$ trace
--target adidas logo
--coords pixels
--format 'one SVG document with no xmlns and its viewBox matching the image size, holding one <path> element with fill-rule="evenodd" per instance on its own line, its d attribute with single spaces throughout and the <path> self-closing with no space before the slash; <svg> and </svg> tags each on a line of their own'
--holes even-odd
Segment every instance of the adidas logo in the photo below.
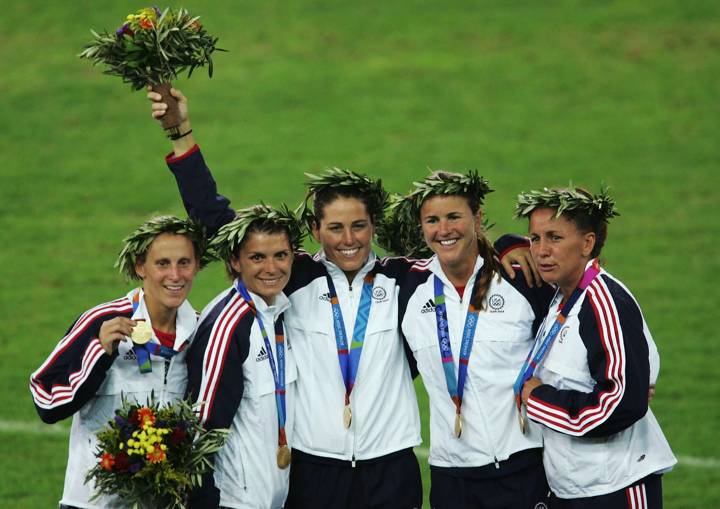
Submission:
<svg viewBox="0 0 720 509">
<path fill-rule="evenodd" d="M 256 362 L 261 362 L 267 359 L 268 359 L 268 354 L 264 346 L 262 346 L 258 355 L 256 358 Z"/>
<path fill-rule="evenodd" d="M 330 302 L 331 301 L 331 297 L 329 292 L 322 294 L 319 296 L 319 300 L 324 301 Z"/>
<path fill-rule="evenodd" d="M 422 306 L 421 311 L 421 313 L 434 313 L 435 311 L 435 305 L 432 299 L 430 299 Z"/>
</svg>

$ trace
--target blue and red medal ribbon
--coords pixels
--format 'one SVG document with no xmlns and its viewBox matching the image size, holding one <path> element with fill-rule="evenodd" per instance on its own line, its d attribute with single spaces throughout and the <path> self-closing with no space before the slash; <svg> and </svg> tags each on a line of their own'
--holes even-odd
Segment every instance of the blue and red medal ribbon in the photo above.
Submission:
<svg viewBox="0 0 720 509">
<path fill-rule="evenodd" d="M 348 348 L 347 334 L 336 290 L 331 277 L 327 274 L 327 282 L 329 290 L 339 364 L 345 388 L 345 405 L 350 405 L 350 395 L 354 386 L 362 353 L 372 300 L 372 292 L 374 281 L 374 271 L 364 276 L 360 302 L 353 329 L 353 337 Z"/>
<path fill-rule="evenodd" d="M 275 396 L 278 419 L 278 445 L 283 446 L 287 445 L 287 441 L 285 429 L 286 415 L 285 360 L 285 344 L 283 322 L 283 313 L 275 321 L 274 327 L 277 361 L 277 365 L 271 347 L 268 335 L 263 323 L 261 315 L 257 310 L 256 306 L 245 285 L 240 279 L 237 279 L 235 285 L 236 289 L 248 304 L 258 323 L 267 353 L 270 366 L 275 385 Z"/>
<path fill-rule="evenodd" d="M 532 377 L 537 367 L 542 361 L 548 352 L 552 344 L 565 322 L 570 312 L 589 284 L 593 281 L 600 271 L 598 261 L 596 258 L 584 272 L 580 282 L 562 307 L 561 311 L 557 316 L 547 334 L 542 341 L 535 355 L 532 356 L 538 341 L 544 332 L 544 328 L 539 329 L 536 339 L 522 367 L 514 384 L 514 394 L 517 410 L 521 411 L 522 400 L 521 400 L 523 384 Z"/>
<path fill-rule="evenodd" d="M 438 341 L 442 363 L 449 395 L 456 408 L 456 414 L 460 415 L 464 390 L 479 312 L 473 305 L 474 291 L 470 296 L 470 302 L 466 316 L 461 343 L 457 379 L 455 373 L 454 362 L 449 334 L 449 329 L 443 284 L 442 280 L 436 275 L 434 279 L 434 296 L 437 332 Z"/>
</svg>

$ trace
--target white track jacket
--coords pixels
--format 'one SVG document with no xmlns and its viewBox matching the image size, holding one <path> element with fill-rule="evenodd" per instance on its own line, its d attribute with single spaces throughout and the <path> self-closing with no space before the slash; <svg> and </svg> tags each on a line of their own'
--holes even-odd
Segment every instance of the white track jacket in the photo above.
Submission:
<svg viewBox="0 0 720 509">
<path fill-rule="evenodd" d="M 521 275 L 512 280 L 503 272 L 501 278 L 494 277 L 487 294 L 486 309 L 479 312 L 462 404 L 463 430 L 460 438 L 454 437 L 455 407 L 448 392 L 438 340 L 434 299 L 434 276 L 438 276 L 443 282 L 455 372 L 457 376 L 461 340 L 475 275 L 468 282 L 462 298 L 444 274 L 437 257 L 416 264 L 414 268 L 415 278 L 409 277 L 401 298 L 402 330 L 413 352 L 430 400 L 430 464 L 439 467 L 480 467 L 506 460 L 514 453 L 543 446 L 539 426 L 531 425 L 524 436 L 520 431 L 513 395 L 513 384 L 533 341 L 534 332 L 553 293 L 548 287 L 529 289 Z M 484 259 L 477 257 L 474 274 L 482 267 Z"/>
<path fill-rule="evenodd" d="M 130 341 L 120 342 L 116 355 L 106 355 L 98 339 L 101 324 L 118 316 L 145 320 L 152 326 L 141 291 L 140 304 L 133 315 L 131 299 L 136 289 L 125 297 L 99 305 L 83 313 L 60 341 L 47 359 L 31 376 L 30 388 L 36 408 L 43 421 L 53 423 L 73 415 L 69 444 L 69 455 L 61 504 L 84 508 L 126 507 L 116 499 L 103 498 L 89 502 L 94 493 L 94 484 L 84 482 L 86 474 L 99 460 L 94 456 L 97 448 L 96 433 L 113 418 L 115 410 L 121 406 L 121 393 L 129 400 L 145 404 L 153 391 L 157 402 L 162 404 L 180 399 L 184 396 L 187 382 L 187 371 L 185 361 L 186 349 L 169 360 L 151 354 L 152 372 L 141 374 Z M 198 315 L 187 301 L 178 308 L 174 349 L 179 350 L 191 341 Z"/>
<path fill-rule="evenodd" d="M 657 378 L 658 362 L 657 351 L 639 306 L 630 292 L 613 276 L 602 270 L 570 312 L 564 325 L 535 374 L 545 383 L 533 390 L 527 404 L 527 416 L 543 425 L 544 451 L 544 465 L 551 489 L 559 498 L 576 498 L 596 496 L 615 492 L 650 474 L 670 470 L 676 460 L 648 404 L 648 382 Z M 543 327 L 548 330 L 557 315 L 561 297 L 559 293 L 551 304 Z"/>
<path fill-rule="evenodd" d="M 277 464 L 278 427 L 274 380 L 266 347 L 258 322 L 247 303 L 233 286 L 216 297 L 203 309 L 194 342 L 188 353 L 188 390 L 194 400 L 200 402 L 200 421 L 206 429 L 229 428 L 230 432 L 224 445 L 216 454 L 214 475 L 205 477 L 202 488 L 194 494 L 191 506 L 206 507 L 219 506 L 231 508 L 275 509 L 283 506 L 288 493 L 289 469 L 280 469 Z M 292 340 L 285 335 L 286 434 L 289 446 L 293 446 L 293 428 L 297 373 Z M 267 333 L 271 351 L 277 367 L 277 356 L 274 329 L 275 322 L 282 313 L 288 311 L 289 302 L 284 294 L 276 295 L 273 306 L 268 306 L 262 298 L 250 292 Z"/>
</svg>

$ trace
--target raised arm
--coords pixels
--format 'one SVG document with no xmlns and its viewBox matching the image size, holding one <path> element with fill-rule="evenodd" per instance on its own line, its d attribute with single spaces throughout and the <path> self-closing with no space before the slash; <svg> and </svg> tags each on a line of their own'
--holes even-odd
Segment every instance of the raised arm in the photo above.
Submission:
<svg viewBox="0 0 720 509">
<path fill-rule="evenodd" d="M 176 89 L 171 89 L 171 94 L 178 99 L 181 123 L 176 135 L 169 135 L 173 150 L 166 158 L 166 163 L 175 177 L 182 200 L 188 216 L 204 224 L 208 229 L 209 235 L 214 235 L 220 227 L 232 220 L 236 213 L 230 206 L 230 200 L 217 193 L 217 186 L 209 169 L 206 164 L 193 135 L 189 118 L 188 102 L 184 95 Z M 148 91 L 147 97 L 152 103 L 152 115 L 157 121 L 164 115 L 167 109 L 167 105 L 161 102 L 161 95 L 155 92 Z"/>
<path fill-rule="evenodd" d="M 187 98 L 177 89 L 171 88 L 170 92 L 178 101 L 179 114 L 181 122 L 177 130 L 177 134 L 167 134 L 172 144 L 174 155 L 178 157 L 186 153 L 196 145 L 192 132 L 189 115 Z M 162 101 L 162 97 L 159 93 L 152 91 L 152 87 L 148 86 L 147 98 L 151 101 L 152 116 L 159 123 L 167 111 L 167 104 Z"/>
</svg>

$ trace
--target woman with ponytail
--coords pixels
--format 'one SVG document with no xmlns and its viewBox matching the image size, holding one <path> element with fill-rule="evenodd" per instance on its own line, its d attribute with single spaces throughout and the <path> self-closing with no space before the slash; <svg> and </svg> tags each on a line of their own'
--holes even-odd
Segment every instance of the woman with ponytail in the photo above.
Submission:
<svg viewBox="0 0 720 509">
<path fill-rule="evenodd" d="M 505 508 L 530 509 L 547 507 L 548 488 L 542 465 L 541 436 L 535 425 L 520 430 L 513 400 L 513 383 L 552 295 L 548 286 L 529 288 L 524 278 L 511 278 L 500 265 L 484 233 L 481 206 L 485 195 L 490 191 L 487 181 L 474 172 L 463 175 L 438 171 L 416 185 L 416 190 L 393 204 L 393 210 L 381 231 L 380 240 L 390 251 L 410 252 L 418 256 L 432 253 L 432 257 L 416 263 L 400 290 L 400 317 L 402 330 L 415 358 L 430 400 L 430 454 L 431 482 L 430 503 L 432 508 Z"/>
</svg>

